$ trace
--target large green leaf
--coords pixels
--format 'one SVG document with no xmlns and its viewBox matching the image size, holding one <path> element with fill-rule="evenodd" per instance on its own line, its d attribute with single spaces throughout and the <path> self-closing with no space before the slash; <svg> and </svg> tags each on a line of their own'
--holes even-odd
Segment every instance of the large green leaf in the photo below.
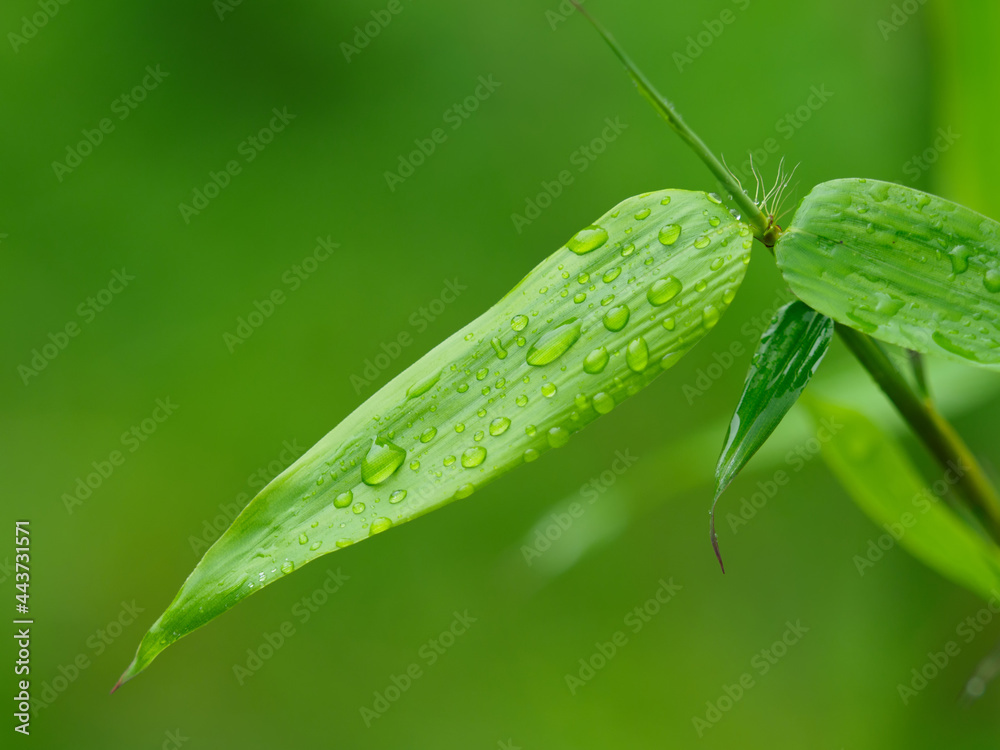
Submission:
<svg viewBox="0 0 1000 750">
<path fill-rule="evenodd" d="M 815 309 L 845 325 L 901 347 L 996 368 L 1000 366 L 1000 224 L 958 204 L 896 184 L 862 179 L 843 179 L 819 184 L 803 201 L 774 248 L 778 265 L 795 294 Z"/>
<path fill-rule="evenodd" d="M 716 490 L 711 512 L 710 530 L 713 547 L 722 566 L 715 528 L 715 506 L 725 489 L 771 434 L 808 384 L 826 353 L 834 333 L 834 321 L 813 310 L 801 301 L 793 301 L 778 310 L 761 338 L 749 369 L 742 395 L 730 424 L 716 469 Z"/>
<path fill-rule="evenodd" d="M 897 543 L 912 555 L 951 580 L 988 599 L 1000 586 L 1000 550 L 966 523 L 948 507 L 942 495 L 952 484 L 959 467 L 946 471 L 941 478 L 928 486 L 893 437 L 858 412 L 814 399 L 808 399 L 807 406 L 821 424 L 825 422 L 829 439 L 822 444 L 822 456 L 855 502 L 879 527 L 879 532 L 854 561 L 862 573 Z"/>
<path fill-rule="evenodd" d="M 534 269 L 496 305 L 420 359 L 365 402 L 259 494 L 201 560 L 170 605 L 145 636 L 123 681 L 143 670 L 161 650 L 254 593 L 314 559 L 467 496 L 501 474 L 569 441 L 571 434 L 638 391 L 671 366 L 716 324 L 743 280 L 752 242 L 750 229 L 733 218 L 717 199 L 705 193 L 671 190 L 631 197 L 579 233 Z"/>
</svg>

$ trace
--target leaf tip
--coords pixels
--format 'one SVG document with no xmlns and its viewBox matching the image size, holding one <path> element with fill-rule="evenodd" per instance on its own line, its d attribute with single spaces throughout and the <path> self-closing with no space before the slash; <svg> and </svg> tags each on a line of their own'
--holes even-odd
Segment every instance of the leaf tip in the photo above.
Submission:
<svg viewBox="0 0 1000 750">
<path fill-rule="evenodd" d="M 720 492 L 713 501 L 710 513 L 710 538 L 713 549 L 720 566 L 722 573 L 725 574 L 725 569 L 718 542 L 718 539 L 715 527 L 715 508 L 718 501 Z"/>
</svg>

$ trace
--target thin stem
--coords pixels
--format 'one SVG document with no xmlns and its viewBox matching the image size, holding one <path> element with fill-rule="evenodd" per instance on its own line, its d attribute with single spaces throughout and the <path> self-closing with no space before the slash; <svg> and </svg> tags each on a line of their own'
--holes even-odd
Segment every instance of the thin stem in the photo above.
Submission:
<svg viewBox="0 0 1000 750">
<path fill-rule="evenodd" d="M 701 159 L 709 169 L 726 188 L 740 208 L 744 219 L 753 226 L 755 236 L 769 246 L 773 246 L 773 229 L 771 221 L 743 189 L 736 177 L 730 172 L 701 139 L 685 122 L 669 101 L 664 98 L 628 56 L 610 33 L 575 0 L 571 0 L 577 9 L 593 25 L 625 67 L 642 95 Z"/>
<path fill-rule="evenodd" d="M 973 454 L 952 426 L 937 412 L 930 399 L 918 396 L 877 343 L 868 336 L 837 323 L 837 331 L 843 341 L 891 401 L 928 450 L 942 467 L 951 470 L 957 477 L 957 486 L 985 527 L 995 539 L 1000 540 L 1000 498 Z"/>
</svg>

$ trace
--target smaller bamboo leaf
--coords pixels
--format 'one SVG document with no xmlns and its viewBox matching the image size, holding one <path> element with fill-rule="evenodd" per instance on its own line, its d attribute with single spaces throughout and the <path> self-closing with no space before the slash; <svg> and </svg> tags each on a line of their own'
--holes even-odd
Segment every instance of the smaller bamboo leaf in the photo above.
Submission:
<svg viewBox="0 0 1000 750">
<path fill-rule="evenodd" d="M 949 486 L 963 469 L 960 465 L 949 469 L 942 478 L 929 487 L 895 439 L 863 415 L 851 409 L 810 398 L 807 407 L 818 423 L 835 426 L 829 430 L 831 438 L 823 443 L 821 453 L 831 470 L 859 508 L 879 526 L 879 533 L 889 533 L 898 544 L 919 560 L 952 581 L 988 600 L 1000 586 L 1000 549 L 959 517 L 944 501 L 938 488 Z M 865 563 L 872 562 L 866 557 L 861 557 Z"/>
<path fill-rule="evenodd" d="M 716 471 L 716 490 L 710 514 L 710 531 L 713 548 L 724 572 L 715 529 L 715 507 L 722 493 L 771 434 L 808 384 L 828 349 L 834 333 L 834 321 L 796 300 L 779 309 L 761 338 L 749 369 L 741 398 L 729 427 Z"/>
</svg>

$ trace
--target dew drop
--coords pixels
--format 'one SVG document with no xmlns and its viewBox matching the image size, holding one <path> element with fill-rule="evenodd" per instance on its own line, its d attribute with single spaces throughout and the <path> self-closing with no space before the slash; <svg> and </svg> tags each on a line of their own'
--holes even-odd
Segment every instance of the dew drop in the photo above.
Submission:
<svg viewBox="0 0 1000 750">
<path fill-rule="evenodd" d="M 539 452 L 533 448 L 529 448 L 524 451 L 523 456 L 523 460 L 527 463 L 534 462 L 539 456 Z"/>
<path fill-rule="evenodd" d="M 409 399 L 422 395 L 431 389 L 440 379 L 441 372 L 437 371 L 424 379 L 410 386 L 406 393 L 406 398 Z"/>
<path fill-rule="evenodd" d="M 528 317 L 524 315 L 517 315 L 512 318 L 511 323 L 511 327 L 515 332 L 519 332 L 523 330 L 527 325 L 529 321 Z"/>
<path fill-rule="evenodd" d="M 527 363 L 532 366 L 543 366 L 552 362 L 561 356 L 581 337 L 581 322 L 575 318 L 570 318 L 542 335 L 529 347 L 526 357 Z"/>
<path fill-rule="evenodd" d="M 505 359 L 507 355 L 507 352 L 503 345 L 499 337 L 495 337 L 491 339 L 491 344 L 496 354 L 499 359 Z"/>
<path fill-rule="evenodd" d="M 643 220 L 649 217 L 651 213 L 651 209 L 645 208 L 635 214 L 634 217 L 637 220 Z"/>
<path fill-rule="evenodd" d="M 596 374 L 602 372 L 608 364 L 609 358 L 609 354 L 604 346 L 595 349 L 586 356 L 583 363 L 583 370 L 589 374 Z"/>
<path fill-rule="evenodd" d="M 659 232 L 659 240 L 662 245 L 669 246 L 675 244 L 681 233 L 681 227 L 677 224 L 668 224 L 661 228 Z"/>
<path fill-rule="evenodd" d="M 682 284 L 677 278 L 671 275 L 668 275 L 652 283 L 647 293 L 647 298 L 650 304 L 656 306 L 664 305 L 676 297 L 682 289 Z"/>
<path fill-rule="evenodd" d="M 694 247 L 698 249 L 703 249 L 710 244 L 710 238 L 703 235 L 695 240 Z"/>
<path fill-rule="evenodd" d="M 556 394 L 557 390 L 556 386 L 552 383 L 546 383 L 541 387 L 541 391 L 544 397 L 551 398 Z"/>
<path fill-rule="evenodd" d="M 359 515 L 364 512 L 366 507 L 364 503 L 359 502 L 352 507 L 352 512 L 357 515 Z"/>
<path fill-rule="evenodd" d="M 491 422 L 489 426 L 489 432 L 491 436 L 498 436 L 504 433 L 510 426 L 511 422 L 509 418 L 505 417 L 498 417 Z"/>
<path fill-rule="evenodd" d="M 390 496 L 389 499 L 390 504 L 397 504 L 401 502 L 405 499 L 407 495 L 407 491 L 404 489 L 394 491 Z"/>
<path fill-rule="evenodd" d="M 473 494 L 475 488 L 473 484 L 469 483 L 464 483 L 458 487 L 454 495 L 455 499 L 463 499 L 468 497 Z"/>
<path fill-rule="evenodd" d="M 482 464 L 486 457 L 487 453 L 486 449 L 481 446 L 475 446 L 464 451 L 461 458 L 461 465 L 466 468 L 474 468 Z"/>
<path fill-rule="evenodd" d="M 570 438 L 570 433 L 566 428 L 559 426 L 550 429 L 547 434 L 547 439 L 550 446 L 554 448 L 562 447 L 567 444 Z"/>
<path fill-rule="evenodd" d="M 592 402 L 594 410 L 601 415 L 606 414 L 614 408 L 615 404 L 614 400 L 608 393 L 600 392 L 594 395 Z"/>
<path fill-rule="evenodd" d="M 567 248 L 579 256 L 593 251 L 604 245 L 608 239 L 608 233 L 602 228 L 596 225 L 592 225 L 577 232 L 566 244 Z"/>
<path fill-rule="evenodd" d="M 437 433 L 437 429 L 434 427 L 429 427 L 422 432 L 419 438 L 421 443 L 428 443 L 435 437 Z"/>
<path fill-rule="evenodd" d="M 280 569 L 283 574 L 288 574 L 294 571 L 294 563 L 287 560 L 281 564 Z"/>
<path fill-rule="evenodd" d="M 984 280 L 984 285 L 987 290 L 992 293 L 1000 293 L 1000 271 L 994 269 L 990 269 L 985 273 Z"/>
<path fill-rule="evenodd" d="M 338 495 L 334 500 L 334 506 L 337 508 L 345 508 L 351 505 L 353 501 L 353 492 L 349 490 Z"/>
<path fill-rule="evenodd" d="M 958 274 L 964 273 L 968 268 L 969 257 L 974 253 L 965 245 L 957 245 L 948 253 L 951 260 L 953 273 Z"/>
<path fill-rule="evenodd" d="M 647 343 L 643 337 L 638 337 L 629 343 L 626 350 L 626 361 L 629 368 L 634 372 L 642 372 L 647 367 L 649 355 Z"/>
<path fill-rule="evenodd" d="M 298 541 L 300 545 L 304 545 L 308 543 L 308 537 L 305 533 L 301 533 L 298 538 Z"/>
<path fill-rule="evenodd" d="M 392 521 L 388 518 L 380 517 L 373 520 L 369 529 L 369 537 L 383 532 L 387 530 L 392 526 Z"/>
<path fill-rule="evenodd" d="M 374 439 L 370 450 L 362 460 L 361 469 L 362 481 L 369 486 L 376 486 L 387 480 L 402 464 L 406 455 L 406 451 L 385 438 L 379 437 Z"/>
<path fill-rule="evenodd" d="M 609 309 L 603 317 L 603 322 L 606 329 L 612 332 L 616 332 L 621 330 L 627 325 L 630 315 L 630 311 L 627 305 L 623 304 Z"/>
</svg>

